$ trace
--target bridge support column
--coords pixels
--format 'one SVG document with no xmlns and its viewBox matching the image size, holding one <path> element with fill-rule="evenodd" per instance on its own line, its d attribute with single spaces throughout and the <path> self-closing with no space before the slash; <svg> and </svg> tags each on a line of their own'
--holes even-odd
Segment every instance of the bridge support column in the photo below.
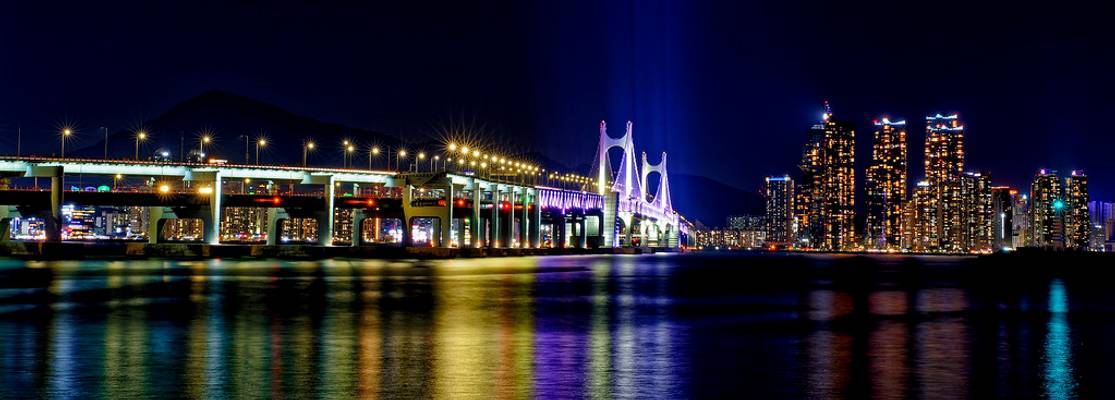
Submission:
<svg viewBox="0 0 1115 400">
<path fill-rule="evenodd" d="M 221 178 L 219 170 L 211 171 L 191 171 L 191 180 L 196 183 L 199 191 L 203 188 L 208 188 L 209 205 L 206 213 L 202 213 L 204 242 L 208 244 L 215 245 L 220 243 L 222 201 L 222 189 Z"/>
<path fill-rule="evenodd" d="M 51 178 L 51 193 L 49 215 L 45 219 L 44 217 L 46 242 L 61 242 L 62 215 L 61 208 L 64 195 L 64 171 L 62 166 L 32 167 L 32 175 L 37 177 L 42 176 Z"/>
<path fill-rule="evenodd" d="M 13 217 L 11 207 L 4 205 L 0 205 L 0 242 L 6 242 L 11 240 L 11 221 Z"/>
<path fill-rule="evenodd" d="M 454 193 L 455 188 L 451 180 L 447 178 L 444 195 L 445 202 L 445 206 L 440 216 L 440 233 L 437 242 L 437 246 L 445 248 L 450 247 L 452 242 L 452 230 L 454 203 L 455 198 Z"/>
<path fill-rule="evenodd" d="M 566 236 L 566 223 L 564 215 L 557 215 L 551 224 L 552 228 L 551 230 L 553 246 L 557 248 L 565 248 L 567 243 Z"/>
<path fill-rule="evenodd" d="M 363 245 L 363 228 L 365 217 L 364 210 L 359 209 L 355 209 L 352 214 L 351 245 L 353 247 L 358 247 Z"/>
<path fill-rule="evenodd" d="M 324 208 L 316 214 L 318 245 L 325 246 L 332 246 L 334 233 L 335 198 L 336 181 L 334 175 L 312 175 L 310 183 L 314 183 L 323 185 L 323 192 Z"/>
<path fill-rule="evenodd" d="M 601 247 L 618 247 L 619 236 L 617 237 L 615 226 L 618 218 L 618 199 L 619 193 L 608 191 L 604 192 L 602 187 L 602 195 L 604 196 L 603 213 L 599 227 L 603 240 L 600 244 Z"/>
<path fill-rule="evenodd" d="M 172 211 L 168 213 L 166 208 L 161 206 L 153 206 L 148 208 L 148 225 L 147 229 L 148 241 L 149 244 L 157 244 L 163 241 L 163 233 L 167 219 L 177 217 Z"/>
<path fill-rule="evenodd" d="M 281 243 L 282 227 L 283 224 L 289 221 L 289 216 L 284 208 L 267 208 L 267 216 L 268 220 L 267 225 L 268 230 L 266 244 L 269 245 L 277 245 Z"/>
<path fill-rule="evenodd" d="M 469 225 L 470 233 L 470 247 L 477 248 L 482 246 L 481 237 L 480 239 L 482 223 L 480 209 L 482 197 L 481 187 L 479 182 L 474 182 L 473 185 L 471 221 Z"/>
<path fill-rule="evenodd" d="M 531 221 L 530 221 L 532 214 L 530 211 L 530 204 L 528 190 L 525 188 L 521 188 L 521 198 L 522 210 L 520 218 L 519 245 L 520 248 L 531 248 Z"/>
<path fill-rule="evenodd" d="M 587 218 L 583 217 L 577 222 L 577 229 L 578 233 L 577 240 L 577 248 L 587 248 L 587 242 L 588 234 L 587 225 L 588 223 Z"/>
<path fill-rule="evenodd" d="M 531 236 L 531 247 L 536 248 L 541 247 L 542 236 L 541 227 L 541 205 L 539 201 L 539 194 L 536 188 L 532 199 L 531 220 L 530 228 Z"/>
<path fill-rule="evenodd" d="M 508 192 L 509 212 L 509 216 L 506 225 L 506 233 L 504 236 L 504 242 L 503 247 L 507 248 L 511 248 L 515 247 L 515 211 L 517 188 L 515 187 L 511 187 Z"/>
<path fill-rule="evenodd" d="M 492 186 L 492 198 L 493 206 L 491 212 L 491 217 L 489 223 L 489 231 L 487 243 L 489 248 L 496 248 L 501 247 L 502 242 L 502 238 L 500 235 L 500 210 L 502 202 L 500 188 L 498 184 Z"/>
</svg>

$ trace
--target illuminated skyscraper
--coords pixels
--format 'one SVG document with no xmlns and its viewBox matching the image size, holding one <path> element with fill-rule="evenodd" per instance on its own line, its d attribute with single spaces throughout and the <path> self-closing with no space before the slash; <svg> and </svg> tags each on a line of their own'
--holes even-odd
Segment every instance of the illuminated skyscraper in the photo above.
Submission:
<svg viewBox="0 0 1115 400">
<path fill-rule="evenodd" d="M 1015 247 L 1014 242 L 1015 228 L 1014 219 L 1015 212 L 1014 207 L 1017 202 L 1020 195 L 1018 190 L 1014 188 L 1001 186 L 991 188 L 992 213 L 991 218 L 992 225 L 991 230 L 992 237 L 991 242 L 992 250 L 997 251 L 1007 248 L 1011 248 Z"/>
<path fill-rule="evenodd" d="M 1075 170 L 1065 180 L 1064 200 L 1065 206 L 1064 218 L 1065 232 L 1065 246 L 1072 249 L 1083 250 L 1090 248 L 1090 238 L 1092 227 L 1090 220 L 1088 206 L 1089 199 L 1087 177 L 1083 171 Z"/>
<path fill-rule="evenodd" d="M 920 181 L 914 188 L 911 199 L 905 202 L 903 223 L 905 227 L 903 231 L 904 237 L 902 247 L 907 250 L 918 252 L 926 252 L 937 248 L 937 236 L 928 222 L 936 215 L 937 210 L 933 205 L 931 189 L 927 181 Z"/>
<path fill-rule="evenodd" d="M 803 194 L 798 198 L 808 204 L 799 205 L 799 225 L 804 226 L 809 246 L 820 250 L 841 251 L 853 249 L 855 242 L 854 216 L 855 176 L 854 160 L 855 156 L 854 130 L 851 125 L 835 120 L 827 103 L 820 123 L 810 128 L 810 136 L 804 152 L 801 166 L 803 178 L 802 186 Z"/>
<path fill-rule="evenodd" d="M 1101 241 L 1101 247 L 1105 248 L 1112 247 L 1107 244 L 1115 237 L 1115 203 L 1096 201 L 1089 201 L 1089 211 L 1092 224 L 1099 227 L 1099 232 L 1103 235 L 1096 235 L 1094 230 L 1093 237 L 1093 242 Z"/>
<path fill-rule="evenodd" d="M 992 220 L 993 212 L 992 192 L 989 174 L 977 172 L 967 172 L 960 178 L 961 208 L 960 212 L 961 220 L 960 228 L 961 242 L 960 251 L 976 252 L 989 251 L 992 247 L 992 230 L 993 224 Z"/>
<path fill-rule="evenodd" d="M 891 122 L 887 116 L 873 122 L 876 127 L 873 138 L 871 163 L 865 173 L 865 188 L 866 194 L 865 247 L 878 249 L 896 249 L 900 246 L 903 228 L 902 220 L 907 188 L 907 158 L 905 121 Z"/>
<path fill-rule="evenodd" d="M 801 161 L 799 167 L 801 174 L 795 193 L 794 209 L 794 224 L 796 228 L 797 240 L 797 245 L 813 248 L 817 246 L 822 235 L 820 225 L 821 203 L 817 201 L 820 197 L 818 193 L 822 161 L 821 143 L 824 137 L 824 124 L 814 124 L 809 131 L 807 141 L 803 149 Z"/>
<path fill-rule="evenodd" d="M 962 205 L 960 185 L 965 165 L 964 138 L 964 127 L 957 114 L 947 115 L 926 116 L 926 134 L 924 150 L 925 156 L 925 172 L 930 191 L 930 206 L 937 211 L 926 222 L 937 237 L 937 246 L 934 250 L 953 252 L 963 250 L 966 245 L 962 226 Z"/>
<path fill-rule="evenodd" d="M 1029 214 L 1031 239 L 1029 245 L 1037 247 L 1054 248 L 1060 248 L 1064 246 L 1064 229 L 1063 219 L 1066 204 L 1062 197 L 1062 182 L 1055 171 L 1043 169 L 1035 177 L 1031 185 Z"/>
<path fill-rule="evenodd" d="M 1014 196 L 1013 210 L 1014 214 L 1012 223 L 1013 223 L 1014 234 L 1012 243 L 1014 248 L 1026 247 L 1031 246 L 1032 234 L 1031 235 L 1029 212 L 1029 195 L 1025 194 Z"/>
<path fill-rule="evenodd" d="M 766 177 L 766 239 L 768 244 L 790 244 L 794 239 L 793 223 L 794 197 L 794 181 L 788 176 L 780 177 Z"/>
</svg>

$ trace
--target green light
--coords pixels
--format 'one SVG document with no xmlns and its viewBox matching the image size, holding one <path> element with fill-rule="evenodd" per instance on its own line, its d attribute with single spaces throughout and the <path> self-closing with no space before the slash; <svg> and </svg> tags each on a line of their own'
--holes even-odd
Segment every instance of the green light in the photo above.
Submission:
<svg viewBox="0 0 1115 400">
<path fill-rule="evenodd" d="M 1065 204 L 1063 200 L 1058 199 L 1054 201 L 1053 205 L 1055 210 L 1062 210 L 1065 206 Z"/>
<path fill-rule="evenodd" d="M 111 188 L 109 186 L 105 185 L 102 185 L 97 188 L 98 193 L 99 192 L 107 192 L 111 191 Z"/>
</svg>

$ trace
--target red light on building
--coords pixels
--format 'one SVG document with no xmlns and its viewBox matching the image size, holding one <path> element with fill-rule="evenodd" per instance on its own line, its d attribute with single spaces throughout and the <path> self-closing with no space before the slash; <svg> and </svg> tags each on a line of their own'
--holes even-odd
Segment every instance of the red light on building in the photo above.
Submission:
<svg viewBox="0 0 1115 400">
<path fill-rule="evenodd" d="M 368 207 L 373 207 L 377 204 L 376 203 L 375 199 L 370 198 L 368 199 L 367 199 L 366 203 Z"/>
<path fill-rule="evenodd" d="M 439 199 L 437 203 L 438 205 L 444 207 L 446 205 L 446 201 L 443 199 Z"/>
<path fill-rule="evenodd" d="M 465 205 L 465 200 L 463 199 L 458 199 L 457 202 L 457 206 L 460 207 L 464 207 Z"/>
<path fill-rule="evenodd" d="M 281 204 L 281 198 L 277 196 L 276 196 L 272 198 L 272 203 L 277 206 Z"/>
</svg>

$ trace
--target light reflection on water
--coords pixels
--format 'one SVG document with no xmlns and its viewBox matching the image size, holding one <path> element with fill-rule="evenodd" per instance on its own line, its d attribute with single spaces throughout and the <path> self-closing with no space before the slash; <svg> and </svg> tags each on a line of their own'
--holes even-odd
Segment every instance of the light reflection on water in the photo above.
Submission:
<svg viewBox="0 0 1115 400">
<path fill-rule="evenodd" d="M 346 260 L 304 261 L 91 261 L 35 262 L 0 261 L 0 398 L 284 397 L 369 398 L 675 398 L 719 396 L 849 398 L 1076 397 L 1084 393 L 1099 397 L 1115 392 L 1099 377 L 1115 369 L 1103 355 L 1111 347 L 1101 340 L 1090 353 L 1077 352 L 1080 336 L 1101 337 L 1115 328 L 1109 321 L 1075 325 L 1068 281 L 1052 280 L 1005 289 L 947 280 L 900 280 L 887 275 L 837 275 L 813 273 L 813 266 L 840 263 L 842 259 L 674 256 L 514 258 L 417 262 Z M 1103 313 L 1110 296 L 1085 286 L 1081 289 Z M 909 268 L 888 258 L 882 268 Z M 761 267 L 787 265 L 788 273 Z M 1093 366 L 1091 379 L 1082 364 Z"/>
</svg>

